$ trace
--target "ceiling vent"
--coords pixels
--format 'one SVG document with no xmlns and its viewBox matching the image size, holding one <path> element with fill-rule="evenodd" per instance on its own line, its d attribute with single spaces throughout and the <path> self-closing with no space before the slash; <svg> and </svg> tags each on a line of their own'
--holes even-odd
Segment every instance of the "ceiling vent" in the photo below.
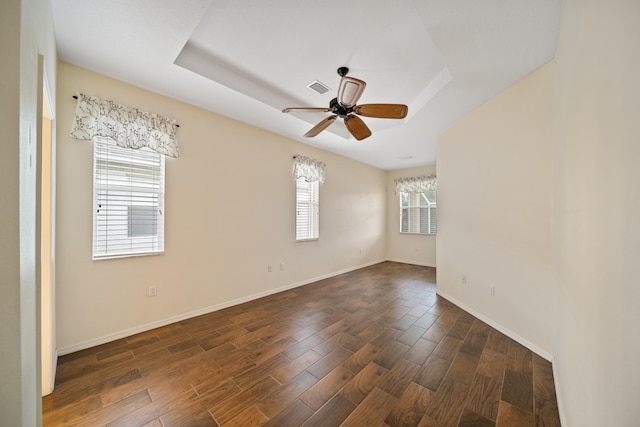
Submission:
<svg viewBox="0 0 640 427">
<path fill-rule="evenodd" d="M 317 80 L 307 85 L 307 87 L 315 91 L 320 94 L 324 94 L 331 90 L 329 87 L 322 83 Z"/>
</svg>

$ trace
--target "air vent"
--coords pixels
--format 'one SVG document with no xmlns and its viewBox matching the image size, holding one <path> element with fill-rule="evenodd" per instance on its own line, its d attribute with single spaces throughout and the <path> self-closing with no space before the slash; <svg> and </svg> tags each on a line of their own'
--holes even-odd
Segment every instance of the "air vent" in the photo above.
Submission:
<svg viewBox="0 0 640 427">
<path fill-rule="evenodd" d="M 307 87 L 315 91 L 320 94 L 324 94 L 328 92 L 330 88 L 324 84 L 316 80 L 316 81 L 313 82 L 307 85 Z"/>
</svg>

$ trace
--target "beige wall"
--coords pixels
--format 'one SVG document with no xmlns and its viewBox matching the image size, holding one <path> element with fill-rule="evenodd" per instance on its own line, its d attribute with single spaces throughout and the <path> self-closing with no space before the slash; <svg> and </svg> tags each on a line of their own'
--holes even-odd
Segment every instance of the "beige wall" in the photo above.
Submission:
<svg viewBox="0 0 640 427">
<path fill-rule="evenodd" d="M 394 179 L 421 176 L 426 176 L 436 173 L 436 165 L 428 165 L 419 167 L 390 171 L 387 172 L 386 186 L 387 196 L 387 212 L 386 233 L 387 239 L 386 256 L 387 260 L 412 264 L 436 267 L 436 236 L 429 235 L 403 234 L 399 232 L 400 222 L 399 197 L 395 192 Z"/>
<path fill-rule="evenodd" d="M 552 351 L 552 323 L 547 308 L 552 300 L 551 271 L 551 187 L 550 94 L 552 76 L 550 66 L 545 66 L 478 109 L 443 134 L 438 145 L 439 232 L 437 245 L 438 255 L 438 292 L 452 299 L 503 328 L 520 341 L 550 359 Z M 489 296 L 489 286 L 495 286 L 495 296 Z"/>
<path fill-rule="evenodd" d="M 640 323 L 639 250 L 640 172 L 636 165 L 640 156 L 640 56 L 638 52 L 640 3 L 634 0 L 621 0 L 605 3 L 594 0 L 565 0 L 555 59 L 464 119 L 444 134 L 438 145 L 439 197 L 438 280 L 439 292 L 451 296 L 482 316 L 553 356 L 557 390 L 564 426 L 635 426 L 640 422 L 640 411 L 636 401 L 640 393 L 640 336 L 636 330 Z M 496 297 L 488 296 L 487 285 L 496 285 Z M 467 285 L 460 284 L 462 275 L 467 274 Z"/>
<path fill-rule="evenodd" d="M 184 316 L 195 314 L 337 273 L 385 260 L 385 172 L 377 169 L 126 84 L 65 63 L 60 63 L 58 80 L 57 249 L 57 339 L 60 353 L 64 353 Z M 78 91 L 172 117 L 180 124 L 178 135 L 182 155 L 179 159 L 166 158 L 166 180 L 165 255 L 97 261 L 91 261 L 92 227 L 92 146 L 90 142 L 72 140 L 68 136 L 75 106 L 72 95 Z M 320 191 L 320 240 L 295 243 L 295 183 L 291 176 L 292 158 L 296 153 L 325 161 L 327 178 Z M 147 296 L 148 285 L 157 285 L 158 297 Z M 267 272 L 267 265 L 273 265 L 273 272 Z"/>
<path fill-rule="evenodd" d="M 50 2 L 42 0 L 5 0 L 0 7 L 0 127 L 2 131 L 2 154 L 0 162 L 0 343 L 0 420 L 3 426 L 37 426 L 41 417 L 39 339 L 38 287 L 36 281 L 36 161 L 40 121 L 38 115 L 41 94 L 39 67 L 40 55 L 50 82 L 54 83 L 56 74 L 56 58 Z"/>
<path fill-rule="evenodd" d="M 554 266 L 557 301 L 555 355 L 558 366 L 560 387 L 565 403 L 566 418 L 572 426 L 610 426 L 633 427 L 640 425 L 640 332 L 640 289 L 638 285 L 640 274 L 640 168 L 640 79 L 640 3 L 636 0 L 619 0 L 608 2 L 593 0 L 566 0 L 557 52 L 554 99 L 556 132 L 552 153 L 555 163 L 553 232 L 556 256 Z"/>
</svg>

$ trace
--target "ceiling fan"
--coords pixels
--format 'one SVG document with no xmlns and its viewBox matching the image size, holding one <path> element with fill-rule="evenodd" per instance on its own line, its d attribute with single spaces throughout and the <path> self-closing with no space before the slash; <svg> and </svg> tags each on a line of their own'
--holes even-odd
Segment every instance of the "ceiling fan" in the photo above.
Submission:
<svg viewBox="0 0 640 427">
<path fill-rule="evenodd" d="M 282 113 L 297 112 L 327 112 L 332 114 L 321 121 L 308 131 L 304 136 L 313 138 L 329 126 L 339 117 L 343 119 L 346 127 L 357 140 L 361 140 L 371 136 L 371 131 L 359 116 L 378 118 L 399 119 L 405 118 L 408 112 L 408 106 L 401 104 L 370 104 L 356 105 L 366 86 L 364 81 L 346 75 L 350 69 L 341 66 L 337 71 L 341 78 L 337 97 L 331 100 L 328 108 L 314 108 L 310 107 L 288 108 L 283 109 Z"/>
</svg>

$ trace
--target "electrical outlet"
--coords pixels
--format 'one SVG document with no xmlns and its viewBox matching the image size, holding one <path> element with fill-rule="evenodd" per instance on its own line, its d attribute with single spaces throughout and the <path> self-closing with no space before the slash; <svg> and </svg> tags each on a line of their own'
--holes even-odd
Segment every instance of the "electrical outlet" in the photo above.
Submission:
<svg viewBox="0 0 640 427">
<path fill-rule="evenodd" d="M 489 286 L 489 295 L 491 296 L 495 296 L 495 286 Z"/>
<path fill-rule="evenodd" d="M 462 275 L 462 276 L 461 280 L 462 284 L 466 284 L 467 282 L 467 277 L 466 275 Z"/>
<path fill-rule="evenodd" d="M 267 265 L 267 272 L 272 272 L 272 267 L 271 265 Z"/>
<path fill-rule="evenodd" d="M 157 296 L 157 286 L 153 285 L 150 285 L 148 289 L 148 295 L 149 297 L 153 297 Z"/>
<path fill-rule="evenodd" d="M 363 248 L 360 248 L 360 254 L 363 254 Z"/>
<path fill-rule="evenodd" d="M 285 265 L 284 263 L 280 263 L 280 270 L 284 270 L 285 269 Z"/>
</svg>

